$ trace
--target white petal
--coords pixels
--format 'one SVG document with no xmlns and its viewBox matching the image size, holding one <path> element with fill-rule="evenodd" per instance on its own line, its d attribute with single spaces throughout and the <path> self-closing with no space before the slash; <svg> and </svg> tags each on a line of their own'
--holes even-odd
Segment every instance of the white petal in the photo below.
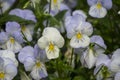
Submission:
<svg viewBox="0 0 120 80">
<path fill-rule="evenodd" d="M 44 49 L 49 45 L 48 38 L 47 38 L 43 36 L 38 40 L 38 46 L 42 49 Z"/>
<path fill-rule="evenodd" d="M 92 49 L 89 49 L 85 52 L 87 53 L 85 57 L 85 60 L 87 65 L 89 69 L 93 67 L 94 66 L 96 61 L 96 57 L 95 54 L 94 54 Z"/>
<path fill-rule="evenodd" d="M 107 48 L 104 42 L 104 41 L 101 36 L 97 35 L 93 35 L 95 36 L 92 36 L 90 40 L 92 42 L 90 43 L 95 43 L 100 46 L 104 48 L 105 50 Z"/>
<path fill-rule="evenodd" d="M 47 39 L 51 41 L 56 40 L 54 39 L 60 35 L 60 33 L 56 28 L 52 27 L 48 27 L 46 28 L 45 28 L 42 34 L 44 36 L 47 38 L 49 38 Z"/>
<path fill-rule="evenodd" d="M 119 48 L 113 52 L 112 59 L 120 58 L 120 48 Z"/>
<path fill-rule="evenodd" d="M 120 72 L 119 72 L 115 74 L 114 80 L 119 80 L 120 78 Z"/>
<path fill-rule="evenodd" d="M 5 68 L 5 76 L 7 79 L 7 75 L 11 80 L 17 75 L 17 67 L 15 65 L 9 64 L 10 65 L 6 65 Z"/>
<path fill-rule="evenodd" d="M 18 62 L 15 57 L 15 53 L 11 52 L 13 51 L 7 50 L 1 50 L 0 52 L 0 56 L 3 58 L 8 58 L 12 60 L 15 64 L 17 66 L 18 66 Z"/>
<path fill-rule="evenodd" d="M 39 79 L 47 77 L 47 74 L 44 64 L 41 63 L 42 67 L 41 65 L 41 68 L 37 68 L 36 66 L 34 67 L 31 73 L 32 78 L 36 80 L 41 80 Z"/>
<path fill-rule="evenodd" d="M 84 35 L 83 34 L 81 39 L 77 39 L 76 36 L 72 37 L 72 39 L 70 41 L 70 46 L 74 48 L 78 48 L 83 47 L 83 48 L 88 46 L 90 42 L 90 38 L 88 36 Z"/>
<path fill-rule="evenodd" d="M 120 70 L 120 58 L 119 58 L 112 60 L 109 67 L 111 71 L 115 72 L 119 72 Z"/>
<path fill-rule="evenodd" d="M 93 16 L 91 17 L 101 18 L 105 17 L 106 13 L 107 15 L 107 10 L 103 7 L 99 9 L 95 6 L 97 5 L 92 5 L 94 6 L 91 6 L 89 11 L 89 15 Z"/>
<path fill-rule="evenodd" d="M 63 47 L 64 43 L 65 42 L 63 37 L 61 36 L 57 36 L 59 37 L 55 37 L 57 38 L 52 42 L 56 44 L 55 45 L 59 48 Z"/>
<path fill-rule="evenodd" d="M 47 55 L 48 60 L 49 59 L 54 59 L 59 57 L 59 48 L 56 46 L 54 46 L 54 51 L 50 51 L 48 46 L 45 50 Z"/>
<path fill-rule="evenodd" d="M 12 44 L 10 40 L 8 41 L 7 41 L 6 45 L 8 50 L 10 50 L 16 53 L 20 51 L 22 48 L 22 46 L 16 41 L 13 43 Z"/>
<path fill-rule="evenodd" d="M 22 29 L 22 31 L 24 35 L 28 41 L 32 41 L 32 34 L 28 25 L 28 27 L 25 26 L 24 28 L 26 29 Z M 32 27 L 33 27 L 33 26 L 32 25 Z"/>
<path fill-rule="evenodd" d="M 24 62 L 24 66 L 26 71 L 31 71 L 35 64 L 35 59 L 32 57 L 26 57 L 25 61 Z"/>
</svg>

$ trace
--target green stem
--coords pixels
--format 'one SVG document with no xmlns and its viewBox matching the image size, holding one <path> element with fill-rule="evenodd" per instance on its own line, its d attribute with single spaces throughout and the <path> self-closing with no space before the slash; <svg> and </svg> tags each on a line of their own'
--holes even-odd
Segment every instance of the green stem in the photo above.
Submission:
<svg viewBox="0 0 120 80">
<path fill-rule="evenodd" d="M 49 13 L 50 15 L 51 7 L 51 0 L 50 0 L 49 9 Z M 49 24 L 49 20 L 47 20 L 46 24 L 46 28 Z"/>
</svg>

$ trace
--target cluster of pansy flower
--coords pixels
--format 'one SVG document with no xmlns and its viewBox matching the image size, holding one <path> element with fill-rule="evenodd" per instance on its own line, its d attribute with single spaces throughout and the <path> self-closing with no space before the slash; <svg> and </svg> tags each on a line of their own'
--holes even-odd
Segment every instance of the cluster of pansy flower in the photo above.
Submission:
<svg viewBox="0 0 120 80">
<path fill-rule="evenodd" d="M 59 57 L 60 52 L 60 48 L 62 48 L 63 47 L 65 42 L 64 38 L 66 36 L 69 40 L 70 38 L 69 44 L 71 48 L 69 49 L 73 48 L 75 53 L 78 53 L 78 56 L 80 56 L 80 61 L 82 65 L 83 66 L 90 69 L 94 67 L 95 67 L 94 71 L 94 75 L 96 75 L 96 79 L 99 80 L 107 79 L 112 80 L 114 77 L 114 80 L 119 80 L 120 78 L 120 64 L 119 60 L 120 56 L 120 48 L 115 51 L 114 50 L 112 57 L 110 57 L 104 53 L 107 48 L 101 36 L 97 35 L 92 35 L 93 33 L 93 28 L 91 23 L 86 20 L 87 19 L 87 15 L 81 10 L 76 10 L 72 12 L 71 8 L 70 7 L 74 7 L 76 3 L 72 0 L 69 2 L 74 4 L 69 6 L 64 3 L 68 1 L 63 2 L 63 0 L 47 0 L 50 4 L 45 6 L 45 12 L 47 11 L 48 13 L 49 9 L 49 5 L 51 5 L 51 8 L 50 15 L 54 17 L 57 14 L 61 11 L 66 10 L 68 10 L 67 11 L 64 17 L 64 22 L 60 23 L 67 33 L 63 38 L 63 36 L 60 34 L 65 31 L 63 31 L 54 27 L 47 26 L 47 27 L 43 29 L 42 35 L 34 45 L 34 47 L 29 45 L 25 45 L 24 43 L 28 42 L 32 42 L 33 31 L 35 24 L 24 25 L 14 21 L 8 21 L 5 25 L 5 30 L 0 31 L 0 49 L 1 47 L 0 54 L 0 80 L 12 80 L 17 74 L 18 61 L 20 61 L 19 62 L 23 64 L 25 71 L 30 72 L 30 76 L 35 80 L 39 80 L 48 76 L 48 74 L 45 66 L 45 62 L 47 62 L 51 60 L 51 59 L 55 59 Z M 112 6 L 112 0 L 87 0 L 88 3 L 90 7 L 89 13 L 92 17 L 101 18 L 105 17 L 107 13 L 107 9 L 110 9 Z M 18 9 L 14 9 L 9 12 L 9 15 L 14 15 L 22 18 L 26 20 L 30 20 L 34 22 L 35 23 L 37 22 L 36 18 L 34 14 L 31 10 L 25 9 L 20 9 L 16 8 Z M 4 5 L 8 4 L 7 3 L 2 4 L 3 9 L 2 7 L 3 12 L 5 12 L 7 8 L 13 4 L 14 0 L 12 0 L 10 5 L 4 9 Z M 36 0 L 31 1 L 33 2 L 33 6 L 36 7 L 35 4 L 38 3 Z M 18 60 L 16 59 L 16 54 L 18 54 Z M 46 25 L 46 21 L 42 23 Z M 70 54 L 64 54 L 67 55 L 66 58 Z M 72 64 L 73 66 L 74 64 L 74 59 Z M 75 58 L 73 55 L 73 59 Z M 1 11 L 0 14 L 2 13 Z M 71 50 L 70 53 L 72 52 Z"/>
</svg>

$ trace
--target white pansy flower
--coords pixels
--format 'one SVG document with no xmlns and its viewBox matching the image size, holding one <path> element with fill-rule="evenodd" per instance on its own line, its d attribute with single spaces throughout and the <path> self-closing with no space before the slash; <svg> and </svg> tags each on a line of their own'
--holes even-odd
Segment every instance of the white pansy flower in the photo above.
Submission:
<svg viewBox="0 0 120 80">
<path fill-rule="evenodd" d="M 17 74 L 17 69 L 18 63 L 15 57 L 15 55 L 12 51 L 6 50 L 0 50 L 0 80 L 12 80 Z"/>
<path fill-rule="evenodd" d="M 59 57 L 59 48 L 63 47 L 64 43 L 64 39 L 63 38 L 57 29 L 52 27 L 48 27 L 46 28 L 45 28 L 42 34 L 42 36 L 38 41 L 38 45 L 41 49 L 45 49 L 46 53 L 48 59 L 53 59 Z"/>
</svg>

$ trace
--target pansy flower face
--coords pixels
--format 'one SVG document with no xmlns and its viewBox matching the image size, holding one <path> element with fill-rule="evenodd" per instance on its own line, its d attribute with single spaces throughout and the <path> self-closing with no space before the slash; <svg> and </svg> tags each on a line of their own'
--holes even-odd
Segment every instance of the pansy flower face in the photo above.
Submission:
<svg viewBox="0 0 120 80">
<path fill-rule="evenodd" d="M 81 11 L 75 11 L 74 13 L 73 11 L 73 16 L 68 16 L 65 21 L 65 23 L 67 34 L 67 36 L 70 40 L 71 38 L 70 43 L 71 47 L 76 48 L 78 48 L 83 47 L 83 48 L 88 46 L 90 42 L 90 40 L 89 36 L 92 34 L 93 30 L 92 26 L 89 22 L 85 22 L 86 18 L 86 15 Z"/>
<path fill-rule="evenodd" d="M 1 32 L 0 35 L 0 44 L 3 46 L 0 46 L 4 49 L 12 50 L 12 51 L 16 53 L 23 47 L 19 44 L 22 43 L 23 43 L 24 39 L 23 41 L 23 37 L 20 31 L 21 29 L 20 30 L 20 25 L 16 22 L 7 22 L 6 25 L 6 29 L 5 27 L 6 32 Z"/>
<path fill-rule="evenodd" d="M 35 48 L 34 48 L 30 46 L 27 46 L 23 48 L 20 52 L 18 56 L 19 61 L 24 64 L 25 69 L 26 71 L 30 71 L 30 75 L 31 75 L 33 79 L 37 80 L 41 80 L 39 79 L 47 77 L 47 72 L 44 64 L 41 60 L 41 55 L 42 56 L 45 58 L 43 55 L 44 53 L 41 53 L 42 52 L 43 52 L 42 49 L 40 53 L 39 53 L 39 48 L 36 48 L 36 45 Z M 45 59 L 42 59 L 42 61 L 43 60 Z"/>
<path fill-rule="evenodd" d="M 59 48 L 61 48 L 64 44 L 64 39 L 63 38 L 57 29 L 52 27 L 49 27 L 45 28 L 42 35 L 43 35 L 38 41 L 38 45 L 41 49 L 45 49 L 46 53 L 48 59 L 53 59 L 58 57 L 59 55 Z"/>
<path fill-rule="evenodd" d="M 111 8 L 112 6 L 112 0 L 87 0 L 88 3 L 90 7 L 89 14 L 90 15 L 93 17 L 100 18 L 106 17 L 104 16 L 107 14 L 107 10 Z"/>
</svg>

